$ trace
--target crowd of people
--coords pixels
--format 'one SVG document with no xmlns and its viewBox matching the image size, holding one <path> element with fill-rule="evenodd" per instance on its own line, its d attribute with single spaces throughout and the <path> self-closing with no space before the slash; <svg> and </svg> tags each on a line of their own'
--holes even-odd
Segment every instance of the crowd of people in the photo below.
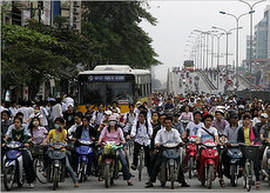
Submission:
<svg viewBox="0 0 270 193">
<path fill-rule="evenodd" d="M 134 141 L 134 150 L 130 166 L 126 151 L 120 150 L 120 159 L 122 166 L 123 177 L 128 186 L 132 186 L 132 170 L 136 170 L 138 166 L 138 155 L 142 146 L 145 154 L 145 164 L 149 178 L 146 187 L 152 187 L 160 170 L 161 165 L 163 161 L 160 146 L 170 139 L 183 145 L 187 142 L 189 136 L 197 136 L 197 145 L 208 140 L 213 140 L 220 145 L 224 145 L 226 141 L 240 142 L 247 145 L 270 144 L 270 126 L 269 122 L 270 110 L 270 102 L 255 98 L 237 98 L 236 96 L 216 95 L 205 93 L 198 94 L 192 93 L 184 95 L 177 95 L 155 92 L 152 96 L 152 103 L 140 102 L 129 104 L 129 112 L 122 112 L 116 101 L 108 106 L 101 104 L 95 106 L 89 105 L 85 112 L 77 112 L 74 100 L 69 95 L 62 99 L 49 98 L 45 101 L 28 102 L 23 101 L 18 104 L 14 103 L 10 104 L 4 102 L 0 108 L 2 119 L 1 125 L 2 147 L 2 159 L 5 152 L 5 145 L 11 141 L 23 142 L 25 147 L 30 147 L 36 144 L 45 145 L 57 141 L 69 144 L 79 139 L 86 138 L 99 145 L 104 141 L 119 141 L 123 144 L 127 144 L 130 140 Z M 35 176 L 31 151 L 23 151 L 23 162 L 25 177 L 29 187 L 34 187 Z M 77 167 L 75 152 L 68 148 L 63 148 L 67 153 L 65 164 L 68 172 L 74 183 L 74 187 L 79 187 L 79 180 L 75 171 Z M 262 170 L 260 159 L 254 161 L 254 168 L 256 179 L 256 189 L 260 189 L 261 174 L 269 178 L 270 171 Z M 189 187 L 184 175 L 185 168 L 179 163 L 178 180 L 182 187 Z M 218 176 L 221 187 L 225 187 L 222 167 L 218 168 Z M 96 157 L 90 157 L 94 160 L 88 164 L 87 175 L 94 174 L 92 163 L 97 163 Z M 51 161 L 45 151 L 44 157 L 46 169 Z M 101 172 L 96 172 L 99 181 L 103 180 Z M 222 156 L 222 161 L 226 162 L 226 156 Z M 243 164 L 239 170 L 243 172 Z M 48 175 L 44 170 L 44 176 Z"/>
</svg>

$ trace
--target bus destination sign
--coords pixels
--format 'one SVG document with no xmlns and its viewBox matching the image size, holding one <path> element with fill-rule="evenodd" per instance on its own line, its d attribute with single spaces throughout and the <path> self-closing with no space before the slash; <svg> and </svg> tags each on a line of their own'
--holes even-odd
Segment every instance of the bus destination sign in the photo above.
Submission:
<svg viewBox="0 0 270 193">
<path fill-rule="evenodd" d="M 88 80 L 92 82 L 98 82 L 113 81 L 125 81 L 125 76 L 121 75 L 108 75 L 96 76 L 92 76 L 92 75 L 88 77 Z"/>
</svg>

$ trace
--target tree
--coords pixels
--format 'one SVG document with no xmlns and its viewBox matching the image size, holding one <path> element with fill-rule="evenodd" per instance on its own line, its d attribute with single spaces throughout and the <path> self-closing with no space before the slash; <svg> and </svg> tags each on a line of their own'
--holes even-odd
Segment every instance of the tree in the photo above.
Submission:
<svg viewBox="0 0 270 193">
<path fill-rule="evenodd" d="M 60 42 L 55 38 L 48 35 L 42 34 L 34 30 L 24 27 L 16 25 L 2 25 L 2 40 L 3 44 L 2 55 L 2 69 L 3 85 L 4 89 L 7 89 L 11 86 L 21 87 L 25 84 L 31 86 L 29 87 L 33 89 L 33 93 L 38 91 L 39 83 L 44 80 L 48 79 L 52 77 L 59 77 L 60 79 L 59 73 L 62 69 L 69 65 L 71 65 L 71 61 L 65 57 L 60 55 L 56 55 L 51 51 L 56 48 L 63 49 L 67 46 L 64 43 Z"/>
<path fill-rule="evenodd" d="M 91 68 L 100 63 L 105 63 L 128 64 L 132 67 L 137 68 L 148 68 L 152 65 L 156 65 L 161 63 L 154 57 L 158 56 L 151 46 L 152 39 L 148 35 L 138 24 L 144 19 L 152 25 L 156 25 L 156 18 L 155 18 L 145 10 L 144 5 L 148 6 L 141 1 L 123 2 L 103 2 L 83 1 L 83 10 L 82 33 L 95 44 L 100 45 L 92 48 Z"/>
</svg>

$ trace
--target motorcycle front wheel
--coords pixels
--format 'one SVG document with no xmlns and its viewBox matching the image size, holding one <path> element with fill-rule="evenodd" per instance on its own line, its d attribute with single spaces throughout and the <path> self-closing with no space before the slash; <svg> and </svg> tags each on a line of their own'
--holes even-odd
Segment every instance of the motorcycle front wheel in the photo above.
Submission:
<svg viewBox="0 0 270 193">
<path fill-rule="evenodd" d="M 237 170 L 236 172 L 237 168 L 236 165 L 232 165 L 231 168 L 231 183 L 233 187 L 236 187 L 237 185 L 237 178 L 238 180 Z"/>
<path fill-rule="evenodd" d="M 174 166 L 170 166 L 170 170 L 169 168 L 170 172 L 169 170 L 170 174 L 171 188 L 172 189 L 174 189 L 175 176 L 174 171 Z"/>
<path fill-rule="evenodd" d="M 194 173 L 193 166 L 194 168 L 194 157 L 190 157 L 188 163 L 189 178 L 190 179 L 193 177 Z"/>
<path fill-rule="evenodd" d="M 104 169 L 104 173 L 103 178 L 104 176 L 105 186 L 107 188 L 109 188 L 110 180 L 110 165 L 108 164 L 106 164 Z"/>
<path fill-rule="evenodd" d="M 10 166 L 5 168 L 4 169 L 4 186 L 7 191 L 8 191 L 12 189 L 15 177 L 15 171 L 14 166 Z"/>
<path fill-rule="evenodd" d="M 53 176 L 53 190 L 57 190 L 56 189 L 58 186 L 58 176 L 59 168 L 55 167 L 54 166 L 54 170 L 53 173 L 54 171 Z"/>
<path fill-rule="evenodd" d="M 214 175 L 214 168 L 211 164 L 208 168 L 207 175 L 207 185 L 208 189 L 211 189 L 212 187 L 213 175 L 214 177 L 213 173 Z"/>
</svg>

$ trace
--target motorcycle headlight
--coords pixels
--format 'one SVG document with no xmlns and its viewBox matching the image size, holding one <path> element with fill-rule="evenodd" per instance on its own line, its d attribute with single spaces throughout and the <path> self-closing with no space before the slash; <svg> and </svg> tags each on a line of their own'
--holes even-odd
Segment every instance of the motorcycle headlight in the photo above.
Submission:
<svg viewBox="0 0 270 193">
<path fill-rule="evenodd" d="M 215 152 L 215 156 L 218 156 L 218 152 Z"/>
</svg>

